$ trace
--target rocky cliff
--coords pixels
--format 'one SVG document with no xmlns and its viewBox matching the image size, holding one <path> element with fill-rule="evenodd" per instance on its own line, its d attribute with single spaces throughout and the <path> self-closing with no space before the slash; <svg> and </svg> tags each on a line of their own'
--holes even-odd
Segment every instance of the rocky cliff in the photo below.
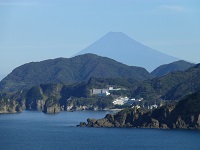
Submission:
<svg viewBox="0 0 200 150">
<path fill-rule="evenodd" d="M 7 96 L 8 95 L 4 96 L 0 94 L 0 114 L 16 113 L 18 113 L 22 112 L 22 109 L 24 109 L 24 100 L 21 100 L 17 99 L 13 100 L 13 97 Z"/>
</svg>

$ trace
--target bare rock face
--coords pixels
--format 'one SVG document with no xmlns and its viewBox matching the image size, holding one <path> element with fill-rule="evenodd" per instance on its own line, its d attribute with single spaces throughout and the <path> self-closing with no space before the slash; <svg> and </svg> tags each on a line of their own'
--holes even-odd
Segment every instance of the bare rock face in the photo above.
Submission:
<svg viewBox="0 0 200 150">
<path fill-rule="evenodd" d="M 114 121 L 114 116 L 111 114 L 107 114 L 105 117 L 109 122 L 114 123 L 115 119 Z"/>
<path fill-rule="evenodd" d="M 154 118 L 150 118 L 151 116 L 149 113 L 139 112 L 139 114 L 135 113 L 134 115 L 131 113 L 124 113 L 120 112 L 115 115 L 109 114 L 106 115 L 105 118 L 99 119 L 89 119 L 87 120 L 88 124 L 84 123 L 81 122 L 79 126 L 84 127 L 84 126 L 91 127 L 128 127 L 154 128 L 167 129 L 171 128 L 188 129 L 200 129 L 200 114 L 198 115 L 179 116 L 176 120 L 175 122 L 171 121 L 168 121 L 167 124 L 166 124 L 162 122 L 164 120 L 159 120 Z M 131 120 L 129 119 L 132 118 Z"/>
<path fill-rule="evenodd" d="M 77 126 L 83 127 L 86 127 L 86 123 L 84 122 L 79 122 L 81 123 Z"/>
<path fill-rule="evenodd" d="M 125 122 L 127 117 L 127 113 L 119 113 L 121 112 L 117 113 L 114 117 L 116 126 L 122 127 L 125 126 Z"/>
<path fill-rule="evenodd" d="M 3 99 L 0 99 L 0 114 L 9 114 L 18 113 L 22 112 L 22 107 L 19 103 L 14 100 L 12 100 L 12 101 L 8 99 L 7 101 Z"/>
<path fill-rule="evenodd" d="M 97 120 L 95 119 L 88 118 L 87 121 L 88 122 L 87 126 L 90 127 L 94 127 L 96 123 Z"/>
<path fill-rule="evenodd" d="M 49 114 L 53 114 L 61 112 L 60 111 L 60 106 L 58 105 L 52 105 L 54 106 L 46 107 L 45 105 L 43 112 Z"/>
<path fill-rule="evenodd" d="M 200 113 L 198 116 L 197 123 L 197 125 L 200 129 Z"/>
<path fill-rule="evenodd" d="M 111 123 L 110 123 L 108 119 L 104 118 L 96 120 L 97 119 L 92 119 L 88 118 L 87 121 L 88 122 L 87 126 L 90 127 L 113 127 L 115 126 Z M 85 125 L 82 123 L 80 123 L 81 128 L 83 126 Z"/>
<path fill-rule="evenodd" d="M 192 129 L 199 129 L 200 127 L 200 114 L 196 115 L 188 115 L 178 116 L 175 122 L 172 122 L 172 127 L 174 128 L 189 129 L 187 128 Z"/>
<path fill-rule="evenodd" d="M 37 100 L 36 102 L 37 110 L 44 110 L 44 106 L 45 102 L 44 100 Z"/>
<path fill-rule="evenodd" d="M 159 128 L 159 121 L 153 118 L 151 118 L 151 120 L 150 127 L 153 128 Z"/>
<path fill-rule="evenodd" d="M 100 119 L 96 121 L 96 123 L 98 126 L 99 127 L 113 127 L 115 126 L 111 123 L 105 118 L 101 119 Z"/>
<path fill-rule="evenodd" d="M 180 117 L 179 117 L 175 123 L 177 129 L 178 128 L 187 128 L 187 126 L 184 120 Z"/>
<path fill-rule="evenodd" d="M 161 124 L 160 127 L 162 129 L 169 129 L 167 125 L 165 124 Z"/>
</svg>

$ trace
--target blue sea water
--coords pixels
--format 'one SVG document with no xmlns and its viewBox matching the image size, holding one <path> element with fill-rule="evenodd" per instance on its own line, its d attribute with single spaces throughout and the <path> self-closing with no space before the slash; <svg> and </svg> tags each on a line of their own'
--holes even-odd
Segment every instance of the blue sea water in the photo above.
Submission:
<svg viewBox="0 0 200 150">
<path fill-rule="evenodd" d="M 87 118 L 101 118 L 111 112 L 105 111 L 86 111 L 66 112 L 62 112 L 58 114 L 52 115 L 45 114 L 41 112 L 27 111 L 22 112 L 24 113 L 18 114 L 0 115 L 0 150 L 70 150 L 77 150 L 81 149 L 86 150 L 133 150 L 166 150 L 178 150 L 182 149 L 187 150 L 200 150 L 200 131 L 196 130 L 172 130 L 150 129 L 141 129 L 119 128 L 86 128 L 76 127 L 76 125 L 81 121 L 86 121 Z"/>
</svg>

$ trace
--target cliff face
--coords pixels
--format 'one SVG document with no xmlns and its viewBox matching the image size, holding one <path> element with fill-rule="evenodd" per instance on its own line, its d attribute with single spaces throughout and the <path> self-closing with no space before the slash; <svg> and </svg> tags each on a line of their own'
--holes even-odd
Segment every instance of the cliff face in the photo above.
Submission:
<svg viewBox="0 0 200 150">
<path fill-rule="evenodd" d="M 14 113 L 18 113 L 22 111 L 22 106 L 16 101 L 12 101 L 8 99 L 0 99 L 0 114 Z"/>
<path fill-rule="evenodd" d="M 26 95 L 26 109 L 36 110 L 40 110 L 44 112 L 45 113 L 56 113 L 60 112 L 61 108 L 60 105 L 59 100 L 61 97 L 60 93 L 63 86 L 64 85 L 58 84 L 47 84 L 49 85 L 44 85 L 36 86 L 32 88 L 29 90 L 28 91 Z"/>
<path fill-rule="evenodd" d="M 88 91 L 89 91 L 85 84 L 81 84 L 77 86 L 76 85 L 68 86 L 67 86 L 63 84 L 41 84 L 43 85 L 33 87 L 29 90 L 27 91 L 26 98 L 26 109 L 33 110 L 40 110 L 46 113 L 57 113 L 63 110 L 69 111 L 74 110 L 103 110 L 108 109 L 113 107 L 113 102 L 112 104 L 113 98 L 111 97 L 101 97 L 95 96 L 97 97 L 88 96 Z"/>
<path fill-rule="evenodd" d="M 25 109 L 25 99 L 20 95 L 24 95 L 22 93 L 18 94 L 20 93 L 10 94 L 9 93 L 5 94 L 6 93 L 2 94 L 0 92 L 0 114 L 16 113 L 18 113 L 22 112 L 23 109 Z"/>
<path fill-rule="evenodd" d="M 14 110 L 19 108 L 20 110 L 24 109 L 31 110 L 43 111 L 45 113 L 57 113 L 61 111 L 62 110 L 67 110 L 65 111 L 72 110 L 105 110 L 113 107 L 113 98 L 110 96 L 105 97 L 91 96 L 89 92 L 91 87 L 89 87 L 88 83 L 82 83 L 80 84 L 75 85 L 53 84 L 42 84 L 38 86 L 35 86 L 28 90 L 21 91 L 16 93 L 9 93 L 11 94 L 6 93 L 0 94 L 0 112 L 2 113 L 6 113 L 18 111 L 19 110 Z"/>
<path fill-rule="evenodd" d="M 60 105 L 56 104 L 54 105 L 53 105 L 49 107 L 46 106 L 46 104 L 43 110 L 44 113 L 53 114 L 61 112 L 60 111 Z"/>
<path fill-rule="evenodd" d="M 88 119 L 87 122 L 89 123 L 80 123 L 80 126 L 97 127 L 129 127 L 150 128 L 159 128 L 166 129 L 171 128 L 192 129 L 200 129 L 200 106 L 199 108 L 200 102 L 200 91 L 193 94 L 182 100 L 176 105 L 166 106 L 153 110 L 127 109 L 120 112 L 114 115 L 109 114 L 104 117 L 106 118 L 96 120 L 94 119 Z"/>
</svg>

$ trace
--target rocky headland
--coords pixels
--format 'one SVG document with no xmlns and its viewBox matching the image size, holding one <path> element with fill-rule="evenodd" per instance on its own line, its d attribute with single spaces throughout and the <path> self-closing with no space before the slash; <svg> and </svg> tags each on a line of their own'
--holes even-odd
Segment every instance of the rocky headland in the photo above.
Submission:
<svg viewBox="0 0 200 150">
<path fill-rule="evenodd" d="M 126 109 L 121 111 L 116 114 L 112 115 L 113 114 L 107 114 L 104 118 L 100 119 L 87 119 L 87 123 L 83 122 L 82 122 L 77 126 L 85 127 L 83 126 L 92 127 L 121 127 L 142 128 L 151 128 L 172 129 L 178 128 L 181 129 L 200 129 L 200 91 L 193 94 L 178 102 L 178 104 L 174 105 L 164 106 L 157 109 L 152 110 L 132 109 Z"/>
</svg>

